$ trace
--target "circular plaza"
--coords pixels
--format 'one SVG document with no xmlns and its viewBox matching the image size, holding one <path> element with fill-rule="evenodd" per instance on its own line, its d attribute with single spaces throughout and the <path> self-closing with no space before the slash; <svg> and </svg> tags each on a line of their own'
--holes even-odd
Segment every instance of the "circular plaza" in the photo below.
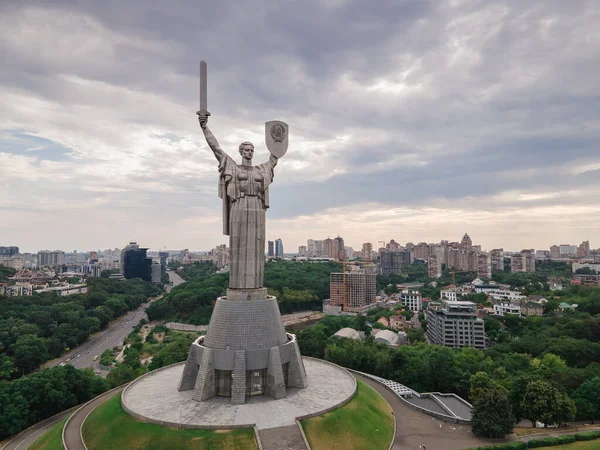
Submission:
<svg viewBox="0 0 600 450">
<path fill-rule="evenodd" d="M 259 429 L 264 429 L 292 425 L 298 420 L 322 414 L 347 403 L 353 396 L 356 390 L 356 382 L 353 376 L 343 368 L 328 362 L 311 358 L 303 358 L 308 380 L 308 387 L 304 389 L 288 388 L 287 397 L 277 400 L 264 396 L 252 396 L 246 404 L 232 405 L 227 397 L 216 396 L 201 402 L 192 399 L 193 391 L 178 391 L 178 384 L 184 368 L 184 362 L 157 370 L 139 378 L 130 384 L 122 394 L 122 408 L 138 420 L 172 427 L 187 428 L 224 429 L 243 428 L 255 426 Z"/>
</svg>

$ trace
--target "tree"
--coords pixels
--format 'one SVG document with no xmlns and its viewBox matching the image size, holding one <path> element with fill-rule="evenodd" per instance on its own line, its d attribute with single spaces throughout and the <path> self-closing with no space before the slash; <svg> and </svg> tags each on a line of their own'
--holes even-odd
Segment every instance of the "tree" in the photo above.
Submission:
<svg viewBox="0 0 600 450">
<path fill-rule="evenodd" d="M 531 421 L 534 428 L 537 421 L 543 422 L 546 426 L 549 424 L 560 424 L 573 419 L 575 411 L 575 406 L 573 401 L 565 394 L 561 392 L 549 383 L 541 380 L 535 380 L 529 382 L 526 387 L 524 396 L 521 401 L 521 406 L 524 417 Z"/>
<path fill-rule="evenodd" d="M 482 437 L 497 438 L 503 437 L 512 432 L 515 420 L 508 397 L 507 391 L 501 387 L 494 387 L 487 389 L 482 389 L 479 393 L 473 405 L 473 410 L 471 424 L 473 432 L 477 435 Z"/>
<path fill-rule="evenodd" d="M 36 369 L 43 363 L 49 359 L 47 348 L 46 340 L 33 335 L 28 334 L 20 337 L 11 347 L 13 353 L 16 366 L 23 373 L 29 373 Z"/>
<path fill-rule="evenodd" d="M 578 418 L 585 420 L 593 420 L 599 416 L 600 416 L 600 377 L 596 377 L 583 383 L 573 392 L 571 397 L 573 398 L 576 404 Z"/>
<path fill-rule="evenodd" d="M 13 373 L 17 371 L 13 364 L 11 359 L 7 355 L 0 354 L 0 380 L 4 379 L 6 380 L 10 379 Z"/>
<path fill-rule="evenodd" d="M 17 392 L 15 392 L 14 387 L 9 383 L 4 381 L 0 381 L 0 425 L 0 440 L 17 433 L 23 429 L 27 425 L 28 405 L 24 398 Z"/>
</svg>

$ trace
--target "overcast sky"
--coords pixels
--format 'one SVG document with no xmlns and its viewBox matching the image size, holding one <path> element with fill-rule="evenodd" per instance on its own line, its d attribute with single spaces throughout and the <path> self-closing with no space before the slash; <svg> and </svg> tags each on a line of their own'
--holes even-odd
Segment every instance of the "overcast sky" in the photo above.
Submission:
<svg viewBox="0 0 600 450">
<path fill-rule="evenodd" d="M 237 145 L 244 140 L 254 141 L 256 165 L 269 157 L 264 142 L 264 121 L 283 120 L 290 125 L 290 149 L 277 167 L 267 217 L 267 239 L 282 237 L 286 252 L 294 251 L 309 238 L 344 237 L 347 245 L 359 248 L 364 241 L 436 242 L 442 239 L 459 240 L 466 231 L 485 249 L 546 249 L 552 244 L 589 242 L 600 248 L 600 1 L 585 1 L 363 1 L 326 0 L 287 2 L 149 1 L 4 1 L 0 12 L 0 245 L 19 245 L 24 252 L 45 249 L 81 250 L 122 247 L 131 239 L 153 249 L 208 249 L 227 240 L 222 234 L 217 165 L 196 120 L 199 59 L 207 60 L 209 125 L 227 153 L 239 160 Z"/>
</svg>

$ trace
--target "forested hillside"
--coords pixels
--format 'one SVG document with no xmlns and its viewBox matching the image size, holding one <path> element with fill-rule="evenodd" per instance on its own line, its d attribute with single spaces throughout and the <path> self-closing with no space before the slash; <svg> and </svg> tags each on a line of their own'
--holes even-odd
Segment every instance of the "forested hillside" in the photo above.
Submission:
<svg viewBox="0 0 600 450">
<path fill-rule="evenodd" d="M 329 297 L 329 281 L 331 272 L 341 271 L 341 264 L 333 262 L 318 263 L 283 261 L 270 261 L 265 264 L 265 285 L 269 290 L 269 294 L 277 297 L 282 313 L 303 310 L 321 310 L 322 300 Z M 204 262 L 187 266 L 181 273 L 186 283 L 176 287 L 162 300 L 155 302 L 148 308 L 147 312 L 150 320 L 172 320 L 183 321 L 195 324 L 208 324 L 212 313 L 214 303 L 218 297 L 224 295 L 228 284 L 228 274 L 220 274 L 210 275 L 215 271 L 210 268 L 212 264 Z"/>
</svg>

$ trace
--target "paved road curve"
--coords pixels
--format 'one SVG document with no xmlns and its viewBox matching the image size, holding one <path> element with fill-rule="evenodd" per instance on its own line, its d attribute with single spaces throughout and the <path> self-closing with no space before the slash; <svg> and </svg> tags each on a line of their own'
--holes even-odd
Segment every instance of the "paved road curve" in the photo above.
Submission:
<svg viewBox="0 0 600 450">
<path fill-rule="evenodd" d="M 79 406 L 75 407 L 44 420 L 34 425 L 23 431 L 10 440 L 1 450 L 24 450 L 34 443 L 38 438 L 52 427 L 74 412 Z"/>
<path fill-rule="evenodd" d="M 83 442 L 80 431 L 82 425 L 88 414 L 101 404 L 113 396 L 121 393 L 121 391 L 127 386 L 124 385 L 107 392 L 93 399 L 84 405 L 73 414 L 66 424 L 63 430 L 63 444 L 66 450 L 87 450 Z"/>
<path fill-rule="evenodd" d="M 185 282 L 185 280 L 175 272 L 168 270 L 167 273 L 172 284 L 172 286 L 167 286 L 166 290 L 168 294 L 173 287 L 174 287 Z"/>
<path fill-rule="evenodd" d="M 122 345 L 124 340 L 131 332 L 134 327 L 143 319 L 148 319 L 144 311 L 149 303 L 144 303 L 136 310 L 130 312 L 112 322 L 106 329 L 95 334 L 87 341 L 81 345 L 71 350 L 60 358 L 49 364 L 48 367 L 53 367 L 64 363 L 70 364 L 79 369 L 88 368 L 99 369 L 99 358 L 94 362 L 94 357 L 99 356 L 107 349 L 111 349 Z M 174 287 L 186 281 L 173 271 L 167 271 L 172 285 L 165 287 L 168 293 Z M 156 300 L 163 297 L 161 296 L 153 300 Z"/>
<path fill-rule="evenodd" d="M 59 359 L 48 365 L 51 367 L 64 363 L 68 363 L 79 369 L 88 368 L 99 369 L 99 361 L 94 361 L 93 358 L 101 355 L 104 350 L 122 345 L 123 341 L 131 332 L 134 327 L 143 319 L 148 319 L 144 310 L 149 304 L 146 303 L 141 305 L 138 309 L 130 312 L 112 322 L 106 329 L 95 334 L 86 342 L 65 354 Z M 66 361 L 70 358 L 69 362 Z"/>
</svg>

